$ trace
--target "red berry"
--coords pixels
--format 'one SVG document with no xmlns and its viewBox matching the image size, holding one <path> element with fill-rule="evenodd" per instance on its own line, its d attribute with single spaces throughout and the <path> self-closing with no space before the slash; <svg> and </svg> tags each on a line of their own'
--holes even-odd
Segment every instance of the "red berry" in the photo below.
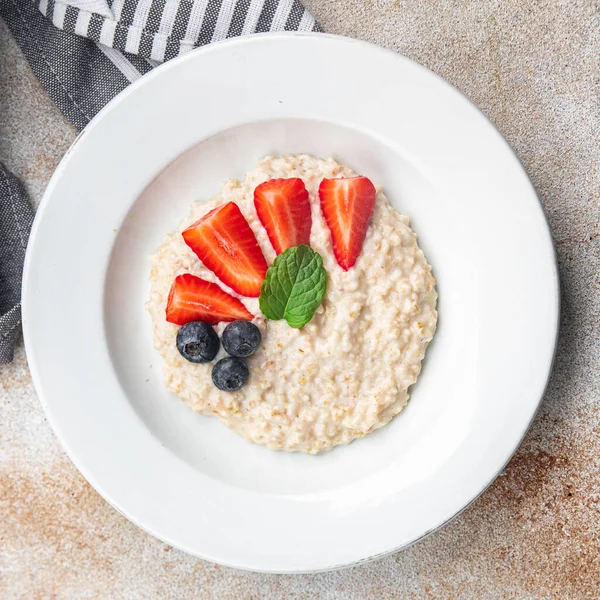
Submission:
<svg viewBox="0 0 600 600">
<path fill-rule="evenodd" d="M 185 230 L 182 234 L 186 243 L 195 253 L 205 266 L 209 269 L 224 283 L 238 293 L 245 296 L 258 297 L 267 269 L 266 261 L 251 229 L 238 206 L 232 201 L 211 211 Z"/>
<path fill-rule="evenodd" d="M 368 227 L 374 210 L 376 195 L 376 190 L 372 182 L 367 177 L 350 177 L 352 178 L 323 179 L 320 185 L 319 193 L 322 212 L 331 233 L 334 253 L 338 264 L 346 271 L 353 267 L 362 249 Z"/>
<path fill-rule="evenodd" d="M 176 277 L 169 294 L 166 310 L 166 320 L 174 324 L 183 325 L 192 321 L 201 321 L 211 324 L 215 324 L 221 321 L 252 320 L 253 316 L 239 299 L 232 296 L 224 291 L 218 285 L 191 274 L 183 274 Z"/>
<path fill-rule="evenodd" d="M 309 245 L 312 220 L 308 192 L 301 178 L 290 178 L 288 179 L 271 179 L 259 185 L 254 192 L 254 203 L 259 219 L 266 230 L 272 245 L 278 255 L 288 248 L 304 244 Z"/>
</svg>

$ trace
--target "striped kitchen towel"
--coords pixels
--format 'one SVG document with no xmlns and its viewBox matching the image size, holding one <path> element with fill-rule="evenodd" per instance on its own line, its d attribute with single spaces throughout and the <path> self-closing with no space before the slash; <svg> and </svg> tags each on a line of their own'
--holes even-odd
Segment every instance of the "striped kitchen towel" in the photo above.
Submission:
<svg viewBox="0 0 600 600">
<path fill-rule="evenodd" d="M 70 121 L 80 130 L 116 94 L 161 62 L 171 59 L 202 45 L 232 37 L 267 31 L 320 31 L 319 26 L 298 0 L 0 0 L 0 12 L 36 75 L 51 97 Z"/>
<path fill-rule="evenodd" d="M 267 31 L 320 31 L 319 26 L 298 0 L 0 0 L 0 13 L 42 85 L 69 121 L 81 130 L 106 103 L 131 83 L 161 63 L 202 45 L 232 37 Z M 22 265 L 32 217 L 24 187 L 2 166 L 0 155 L 0 364 L 12 361 L 14 345 L 20 328 L 20 298 Z"/>
</svg>

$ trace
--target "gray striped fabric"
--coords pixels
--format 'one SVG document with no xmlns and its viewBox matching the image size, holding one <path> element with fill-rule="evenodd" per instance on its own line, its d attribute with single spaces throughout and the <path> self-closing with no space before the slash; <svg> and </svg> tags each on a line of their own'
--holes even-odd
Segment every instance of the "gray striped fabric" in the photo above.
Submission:
<svg viewBox="0 0 600 600">
<path fill-rule="evenodd" d="M 315 31 L 320 30 L 314 19 L 304 8 L 299 0 L 65 0 L 40 0 L 38 8 L 58 28 L 93 40 L 105 46 L 159 62 L 171 59 L 198 46 L 236 36 L 259 32 L 292 30 Z"/>
<path fill-rule="evenodd" d="M 171 59 L 201 45 L 231 37 L 260 32 L 289 30 L 320 31 L 318 25 L 298 0 L 0 0 L 0 15 L 5 21 L 36 75 L 52 99 L 64 114 L 78 129 L 82 129 L 109 100 L 162 61 Z M 24 188 L 0 163 L 0 364 L 10 361 L 20 328 L 20 298 L 22 262 L 31 223 L 31 213 Z"/>
<path fill-rule="evenodd" d="M 33 215 L 24 189 L 18 180 L 4 168 L 0 162 L 0 364 L 9 363 L 13 357 L 13 348 L 20 332 L 21 316 L 20 294 L 21 290 L 21 274 L 28 236 L 32 225 Z"/>
</svg>

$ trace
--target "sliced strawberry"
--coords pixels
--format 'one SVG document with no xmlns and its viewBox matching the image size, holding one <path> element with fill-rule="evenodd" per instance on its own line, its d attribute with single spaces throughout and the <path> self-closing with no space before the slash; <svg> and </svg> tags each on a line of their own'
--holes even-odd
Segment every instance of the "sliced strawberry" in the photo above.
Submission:
<svg viewBox="0 0 600 600">
<path fill-rule="evenodd" d="M 374 210 L 376 195 L 376 190 L 372 182 L 367 177 L 350 177 L 352 178 L 323 179 L 320 185 L 319 192 L 322 212 L 331 233 L 334 253 L 338 264 L 346 271 L 353 267 L 361 251 L 369 224 Z"/>
<path fill-rule="evenodd" d="M 267 269 L 266 261 L 251 229 L 236 203 L 230 202 L 213 210 L 182 232 L 185 241 L 207 268 L 214 272 L 221 281 L 238 293 L 245 296 L 258 297 Z"/>
<path fill-rule="evenodd" d="M 304 244 L 309 245 L 312 220 L 308 192 L 301 178 L 290 178 L 288 179 L 271 179 L 259 185 L 254 192 L 254 203 L 259 219 L 266 230 L 272 245 L 278 255 L 288 248 Z"/>
<path fill-rule="evenodd" d="M 245 307 L 241 301 L 222 290 L 217 284 L 209 282 L 194 275 L 185 273 L 176 277 L 169 294 L 166 310 L 166 321 L 180 325 L 183 325 L 191 321 L 203 321 L 211 324 L 215 324 L 221 321 L 252 320 L 253 316 Z"/>
</svg>

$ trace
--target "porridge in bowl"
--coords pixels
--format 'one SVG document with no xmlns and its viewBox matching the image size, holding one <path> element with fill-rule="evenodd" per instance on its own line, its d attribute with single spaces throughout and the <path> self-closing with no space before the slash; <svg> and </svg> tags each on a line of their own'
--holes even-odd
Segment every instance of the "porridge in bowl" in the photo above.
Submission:
<svg viewBox="0 0 600 600">
<path fill-rule="evenodd" d="M 230 178 L 219 193 L 208 201 L 194 203 L 178 230 L 168 235 L 151 260 L 151 294 L 147 307 L 152 319 L 155 345 L 164 359 L 164 384 L 198 413 L 216 416 L 248 440 L 275 449 L 316 453 L 361 437 L 389 422 L 408 402 L 410 386 L 416 382 L 427 345 L 434 335 L 437 317 L 435 279 L 406 217 L 396 211 L 379 188 L 332 159 L 322 160 L 306 155 L 265 158 L 240 181 Z"/>
</svg>

